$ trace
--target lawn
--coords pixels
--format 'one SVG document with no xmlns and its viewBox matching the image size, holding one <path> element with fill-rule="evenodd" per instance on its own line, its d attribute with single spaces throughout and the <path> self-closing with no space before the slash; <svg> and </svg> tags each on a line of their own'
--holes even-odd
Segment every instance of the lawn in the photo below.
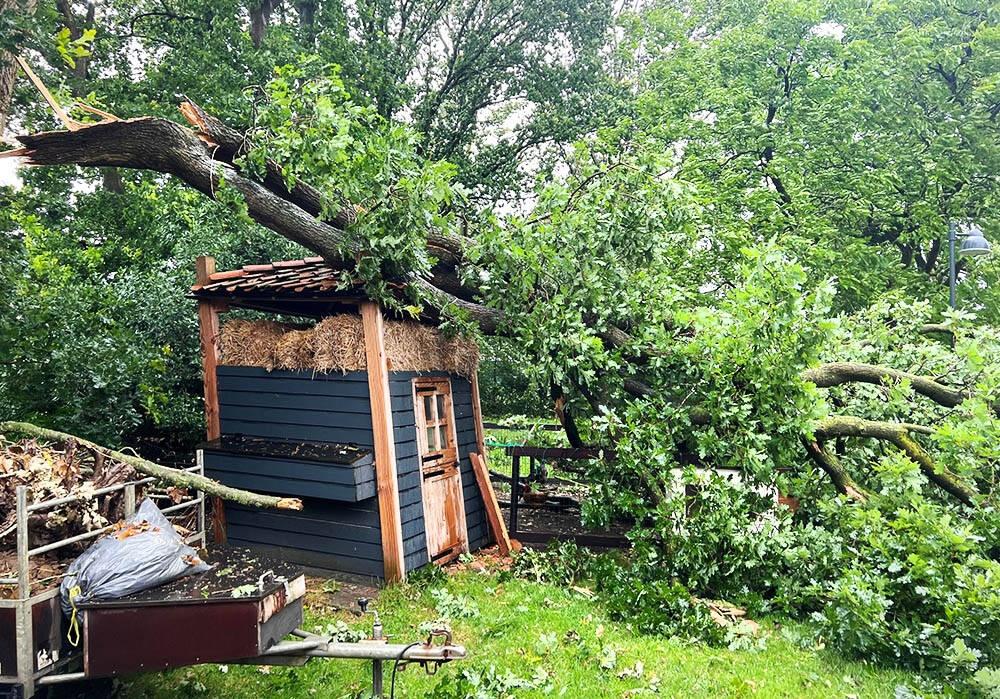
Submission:
<svg viewBox="0 0 1000 699">
<path fill-rule="evenodd" d="M 637 634 L 625 624 L 608 621 L 598 603 L 580 591 L 511 578 L 478 561 L 444 574 L 381 591 L 376 602 L 387 632 L 398 643 L 419 639 L 421 623 L 450 615 L 456 642 L 467 645 L 470 657 L 443 667 L 436 676 L 428 676 L 416 665 L 398 675 L 396 697 L 461 697 L 467 693 L 444 692 L 463 673 L 479 679 L 481 686 L 522 684 L 506 692 L 484 691 L 475 697 L 511 696 L 524 697 L 893 697 L 899 686 L 915 683 L 913 675 L 844 660 L 829 651 L 809 646 L 803 626 L 764 622 L 764 647 L 747 650 L 719 649 Z M 369 664 L 351 661 L 318 660 L 300 669 L 212 665 L 138 677 L 124 684 L 124 697 L 293 697 L 342 698 L 368 696 Z M 326 608 L 321 591 L 309 596 L 306 626 L 316 631 L 342 620 L 354 628 L 370 629 L 371 620 Z"/>
</svg>

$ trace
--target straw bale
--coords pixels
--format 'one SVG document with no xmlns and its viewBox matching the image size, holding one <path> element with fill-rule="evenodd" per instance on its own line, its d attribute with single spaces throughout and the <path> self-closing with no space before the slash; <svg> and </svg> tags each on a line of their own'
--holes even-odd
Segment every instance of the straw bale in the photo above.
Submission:
<svg viewBox="0 0 1000 699">
<path fill-rule="evenodd" d="M 253 321 L 235 320 L 224 324 L 222 332 L 222 363 L 287 369 L 309 369 L 322 372 L 336 370 L 346 372 L 366 369 L 366 356 L 362 320 L 358 314 L 339 314 L 328 317 L 310 329 L 294 329 L 269 321 Z M 446 337 L 436 328 L 411 321 L 390 320 L 384 324 L 387 361 L 391 371 L 444 371 L 470 378 L 478 366 L 479 354 L 476 342 L 464 337 Z"/>
<path fill-rule="evenodd" d="M 348 314 L 337 314 L 329 317 L 317 324 L 313 330 L 313 341 L 315 349 L 312 369 L 321 371 L 338 370 L 345 372 L 366 369 L 366 359 L 362 321 L 360 315 Z"/>
<path fill-rule="evenodd" d="M 437 331 L 432 328 L 418 323 L 402 321 L 390 321 L 385 324 L 385 346 L 390 371 L 427 371 L 441 369 L 440 356 L 440 344 Z"/>
<path fill-rule="evenodd" d="M 271 370 L 277 366 L 276 347 L 279 340 L 287 330 L 287 326 L 273 321 L 265 320 L 252 321 L 236 319 L 226 322 L 221 329 L 220 347 L 221 351 L 221 364 L 262 367 Z"/>
<path fill-rule="evenodd" d="M 275 353 L 277 367 L 284 369 L 312 369 L 315 365 L 315 334 L 312 328 L 305 330 L 292 330 L 283 334 L 277 342 Z"/>
</svg>

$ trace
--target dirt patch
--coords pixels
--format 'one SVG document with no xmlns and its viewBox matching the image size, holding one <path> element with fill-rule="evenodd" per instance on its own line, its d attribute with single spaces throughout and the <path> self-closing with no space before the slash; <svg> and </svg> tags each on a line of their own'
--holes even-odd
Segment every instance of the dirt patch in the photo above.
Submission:
<svg viewBox="0 0 1000 699">
<path fill-rule="evenodd" d="M 379 589 L 370 582 L 339 574 L 331 577 L 307 576 L 307 592 L 305 600 L 306 607 L 317 614 L 330 614 L 341 611 L 356 613 L 360 611 L 356 600 L 363 597 L 374 601 L 379 593 Z"/>
</svg>

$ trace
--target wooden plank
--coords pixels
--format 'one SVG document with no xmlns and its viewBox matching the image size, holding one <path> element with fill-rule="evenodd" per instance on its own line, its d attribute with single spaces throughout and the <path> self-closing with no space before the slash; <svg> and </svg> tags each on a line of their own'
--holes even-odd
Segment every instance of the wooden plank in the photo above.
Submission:
<svg viewBox="0 0 1000 699">
<path fill-rule="evenodd" d="M 478 372 L 474 371 L 470 381 L 471 389 L 472 414 L 476 438 L 477 452 L 483 459 L 487 453 L 485 445 L 485 437 L 483 425 L 478 378 Z"/>
<path fill-rule="evenodd" d="M 606 458 L 610 457 L 610 450 L 601 448 L 561 448 L 547 447 L 515 446 L 506 448 L 507 453 L 513 457 L 521 456 L 525 457 L 558 459 L 583 460 L 595 459 Z"/>
<path fill-rule="evenodd" d="M 283 477 L 290 475 L 298 479 L 322 483 L 354 486 L 375 481 L 374 467 L 373 462 L 350 465 L 325 464 L 320 462 L 300 461 L 251 455 L 240 455 L 205 449 L 204 454 L 205 465 L 208 470 Z"/>
<path fill-rule="evenodd" d="M 223 413 L 221 422 L 223 431 L 227 434 L 239 434 L 257 437 L 343 444 L 352 444 L 367 448 L 373 447 L 373 432 L 369 429 L 328 426 L 316 426 L 230 419 Z"/>
<path fill-rule="evenodd" d="M 262 555 L 321 570 L 336 571 L 368 576 L 377 578 L 381 575 L 382 565 L 380 561 L 317 552 L 309 550 L 277 545 L 269 545 L 239 538 L 234 536 L 232 542 L 234 546 L 241 546 L 249 548 Z"/>
<path fill-rule="evenodd" d="M 347 485 L 328 483 L 299 479 L 277 474 L 269 476 L 211 469 L 207 469 L 206 474 L 226 485 L 258 492 L 263 492 L 347 502 L 358 502 L 373 497 L 375 493 L 375 484 Z"/>
<path fill-rule="evenodd" d="M 248 511 L 231 509 L 230 526 L 255 527 L 288 534 L 289 543 L 283 544 L 294 547 L 295 535 L 306 534 L 351 542 L 369 544 L 378 548 L 376 560 L 381 560 L 380 533 L 377 523 L 373 525 L 309 517 L 286 517 L 276 516 L 260 511 Z"/>
<path fill-rule="evenodd" d="M 509 556 L 512 551 L 519 550 L 520 544 L 510 539 L 505 525 L 497 498 L 491 482 L 486 464 L 480 453 L 470 454 L 470 458 L 483 500 L 488 521 L 499 548 L 501 556 Z"/>
<path fill-rule="evenodd" d="M 274 424 L 283 424 L 324 427 L 333 425 L 356 429 L 368 429 L 371 423 L 369 414 L 289 408 L 282 408 L 274 406 L 245 406 L 222 402 L 221 411 L 227 419 L 255 422 L 266 422 Z"/>
<path fill-rule="evenodd" d="M 219 410 L 217 372 L 219 361 L 219 339 L 220 333 L 219 312 L 220 306 L 217 302 L 202 300 L 198 302 L 199 326 L 199 335 L 203 367 L 203 389 L 205 405 L 206 434 L 209 441 L 221 437 L 221 423 Z M 213 539 L 216 544 L 226 544 L 225 513 L 222 498 L 212 497 L 212 519 Z M 198 284 L 206 284 L 215 270 L 215 258 L 208 256 L 199 256 L 196 261 L 196 280 Z"/>
<path fill-rule="evenodd" d="M 384 344 L 384 328 L 381 310 L 375 302 L 365 300 L 360 307 L 364 334 L 374 443 L 379 509 L 381 523 L 384 577 L 387 583 L 405 580 L 405 567 L 396 463 L 394 434 L 390 402 L 387 361 Z"/>
<path fill-rule="evenodd" d="M 377 502 L 373 500 L 357 503 L 341 503 L 311 499 L 306 503 L 303 512 L 296 511 L 291 518 L 278 513 L 287 513 L 287 511 L 271 511 L 245 507 L 234 504 L 230 507 L 233 521 L 252 522 L 255 518 L 275 522 L 274 529 L 284 529 L 291 527 L 305 526 L 305 522 L 313 522 L 315 526 L 331 535 L 342 524 L 355 525 L 372 529 L 377 537 L 373 541 L 380 540 L 380 532 Z"/>
<path fill-rule="evenodd" d="M 592 548 L 631 548 L 631 542 L 625 536 L 578 534 L 568 534 L 552 532 L 519 532 L 518 537 L 525 544 L 536 544 L 547 545 L 553 541 L 574 541 L 577 545 Z"/>
<path fill-rule="evenodd" d="M 231 405 L 235 406 L 279 408 L 328 412 L 360 414 L 366 416 L 370 415 L 370 402 L 366 385 L 364 395 L 355 396 L 341 395 L 336 396 L 324 395 L 313 395 L 272 390 L 268 391 L 254 391 L 232 390 L 225 386 L 224 379 L 220 378 L 219 385 L 219 400 L 221 406 Z M 393 399 L 393 410 L 401 414 L 409 409 L 409 400 Z"/>
</svg>

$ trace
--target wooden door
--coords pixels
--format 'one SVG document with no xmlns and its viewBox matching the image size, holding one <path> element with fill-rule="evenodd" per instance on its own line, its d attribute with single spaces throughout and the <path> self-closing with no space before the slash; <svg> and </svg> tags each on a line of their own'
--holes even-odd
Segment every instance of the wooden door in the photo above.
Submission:
<svg viewBox="0 0 1000 699">
<path fill-rule="evenodd" d="M 433 562 L 440 563 L 452 560 L 468 548 L 467 532 L 450 381 L 442 378 L 418 378 L 413 381 L 418 451 L 421 470 L 421 484 L 428 555 Z"/>
</svg>

